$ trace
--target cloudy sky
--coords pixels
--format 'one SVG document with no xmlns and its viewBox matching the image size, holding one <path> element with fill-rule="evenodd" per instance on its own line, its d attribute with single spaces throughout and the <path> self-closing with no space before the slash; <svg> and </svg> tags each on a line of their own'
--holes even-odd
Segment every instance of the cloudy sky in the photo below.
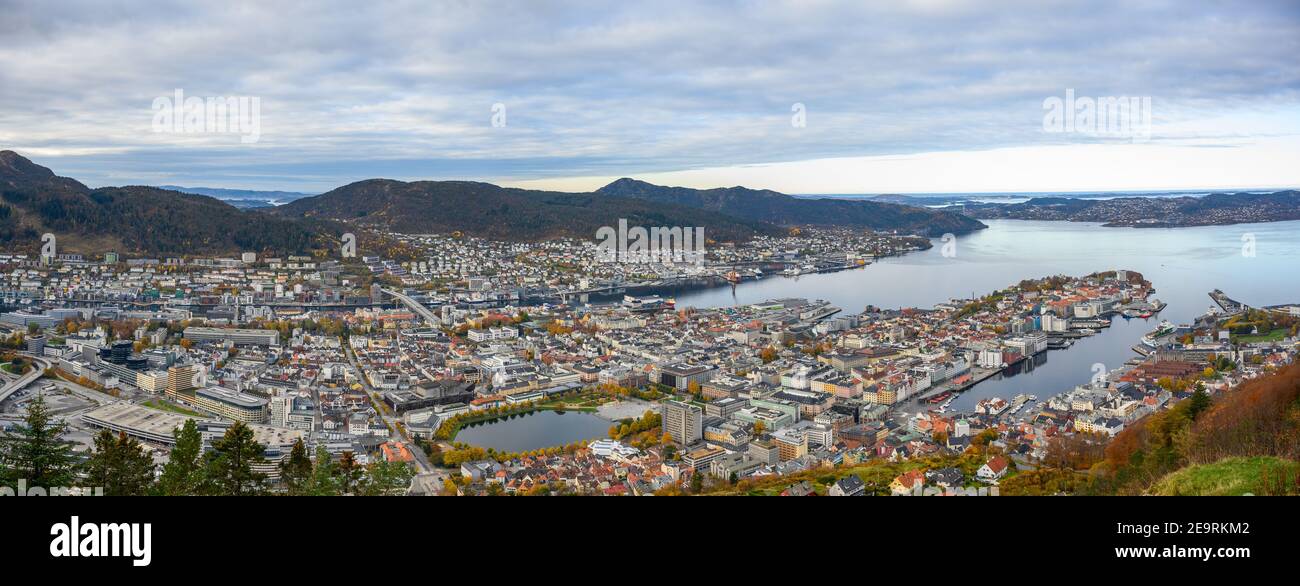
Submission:
<svg viewBox="0 0 1300 586">
<path fill-rule="evenodd" d="M 596 3 L 463 1 L 215 2 L 0 0 L 0 149 L 11 149 L 89 185 L 162 184 L 319 192 L 360 178 L 471 179 L 534 187 L 587 191 L 621 176 L 699 187 L 740 184 L 798 193 L 965 192 L 1300 187 L 1300 2 L 1140 2 L 801 1 Z M 188 97 L 243 96 L 260 99 L 257 142 L 241 142 L 239 134 L 156 132 L 154 103 L 179 89 Z M 1073 110 L 1074 132 L 1045 125 L 1045 103 L 1069 90 L 1080 98 L 1149 97 L 1150 125 L 1131 115 L 1129 131 L 1104 136 L 1085 132 L 1089 120 Z M 494 125 L 494 104 L 505 106 Z"/>
</svg>

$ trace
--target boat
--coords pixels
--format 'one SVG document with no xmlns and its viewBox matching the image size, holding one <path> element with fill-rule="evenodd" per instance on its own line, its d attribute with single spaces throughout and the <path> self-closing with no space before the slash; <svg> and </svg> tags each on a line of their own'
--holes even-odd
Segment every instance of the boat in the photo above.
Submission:
<svg viewBox="0 0 1300 586">
<path fill-rule="evenodd" d="M 1157 346 L 1159 339 L 1172 333 L 1176 330 L 1176 326 L 1167 320 L 1162 320 L 1156 329 L 1142 337 L 1143 343 L 1153 348 Z"/>
<path fill-rule="evenodd" d="M 740 274 L 737 271 L 733 270 L 728 272 L 723 276 L 726 280 L 732 283 L 737 283 L 741 282 L 742 278 Z"/>
<path fill-rule="evenodd" d="M 925 399 L 926 402 L 932 404 L 937 404 L 950 399 L 952 395 L 951 391 L 946 391 L 929 398 Z"/>
<path fill-rule="evenodd" d="M 663 299 L 656 295 L 644 297 L 638 297 L 627 295 L 624 298 L 622 305 L 629 310 L 635 312 L 645 312 L 654 311 L 665 308 L 669 306 Z"/>
</svg>

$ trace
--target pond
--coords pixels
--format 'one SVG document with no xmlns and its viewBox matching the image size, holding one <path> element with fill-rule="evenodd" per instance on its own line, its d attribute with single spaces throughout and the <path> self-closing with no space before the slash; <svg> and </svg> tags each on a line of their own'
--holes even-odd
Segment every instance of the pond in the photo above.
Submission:
<svg viewBox="0 0 1300 586">
<path fill-rule="evenodd" d="M 465 425 L 457 434 L 455 441 L 485 448 L 491 448 L 501 452 L 525 452 L 537 449 L 565 445 L 578 441 L 605 438 L 613 422 L 587 412 L 575 411 L 552 411 L 548 410 L 508 416 L 496 420 Z"/>
</svg>

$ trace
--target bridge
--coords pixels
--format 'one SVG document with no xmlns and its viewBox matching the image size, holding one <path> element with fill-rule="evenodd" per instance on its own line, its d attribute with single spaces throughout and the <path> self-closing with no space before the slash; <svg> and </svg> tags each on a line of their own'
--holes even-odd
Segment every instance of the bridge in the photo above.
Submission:
<svg viewBox="0 0 1300 586">
<path fill-rule="evenodd" d="M 434 327 L 441 327 L 441 321 L 429 308 L 421 304 L 412 298 L 402 293 L 388 289 L 382 289 L 382 291 L 398 300 L 424 319 L 430 325 Z"/>
</svg>

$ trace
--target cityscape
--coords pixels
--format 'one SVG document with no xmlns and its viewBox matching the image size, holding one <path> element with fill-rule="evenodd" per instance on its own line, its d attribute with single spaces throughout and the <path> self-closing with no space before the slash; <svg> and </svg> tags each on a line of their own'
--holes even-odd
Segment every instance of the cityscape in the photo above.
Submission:
<svg viewBox="0 0 1300 586">
<path fill-rule="evenodd" d="M 607 258 L 594 238 L 521 243 L 450 234 L 383 234 L 407 260 L 366 253 L 317 255 L 147 258 L 116 253 L 0 254 L 3 267 L 4 388 L 1 419 L 10 433 L 29 428 L 35 411 L 60 430 L 66 458 L 93 466 L 101 455 L 124 445 L 142 454 L 133 482 L 119 470 L 101 480 L 110 494 L 250 494 L 599 495 L 749 494 L 798 495 L 1045 494 L 1090 490 L 1085 481 L 1059 467 L 1100 452 L 1125 429 L 1154 415 L 1223 395 L 1295 362 L 1300 303 L 1251 308 L 1218 289 L 1202 292 L 1208 310 L 1183 324 L 1164 319 L 1158 284 L 1121 266 L 1082 275 L 1044 275 L 925 307 L 841 307 L 819 298 L 789 297 L 714 307 L 680 304 L 670 292 L 742 288 L 759 282 L 874 270 L 875 265 L 934 250 L 930 238 L 841 228 L 806 226 L 709 250 L 701 260 Z M 1074 386 L 955 403 L 987 381 L 1025 374 L 1119 321 L 1149 325 L 1120 365 L 1093 364 Z M 190 475 L 216 474 L 224 448 L 242 429 L 258 454 L 233 478 L 174 478 L 178 453 L 190 437 Z M 328 480 L 314 475 L 324 461 L 335 470 Z"/>
<path fill-rule="evenodd" d="M 1237 8 L 1197 1 L 1197 11 L 1144 2 L 1111 28 L 1118 7 L 1054 20 L 1035 2 L 997 9 L 960 2 L 699 4 L 660 8 L 437 4 L 427 13 L 391 2 L 361 7 L 326 2 L 302 15 L 248 3 L 226 12 L 190 2 L 164 20 L 143 4 L 88 10 L 18 1 L 0 31 L 0 339 L 0 492 L 6 496 L 1300 496 L 1300 98 L 1300 9 L 1282 1 Z M 50 534 L 81 535 L 74 520 Z"/>
</svg>

